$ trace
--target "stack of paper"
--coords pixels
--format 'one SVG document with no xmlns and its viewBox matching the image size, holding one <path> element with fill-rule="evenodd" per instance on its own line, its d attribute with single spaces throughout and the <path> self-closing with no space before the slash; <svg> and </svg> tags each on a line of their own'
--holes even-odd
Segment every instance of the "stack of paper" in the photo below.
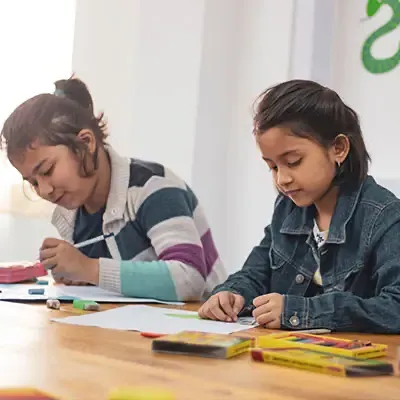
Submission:
<svg viewBox="0 0 400 400">
<path fill-rule="evenodd" d="M 52 319 L 54 321 L 67 324 L 98 327 L 121 330 L 133 330 L 143 332 L 149 332 L 157 334 L 171 334 L 178 333 L 182 331 L 199 331 L 203 332 L 228 334 L 244 330 L 251 328 L 246 320 L 244 323 L 229 323 L 216 321 L 204 320 L 199 318 L 197 312 L 170 309 L 140 305 L 130 305 L 101 312 L 69 317 Z"/>
<path fill-rule="evenodd" d="M 20 284 L 15 284 L 7 285 L 0 285 L 1 292 L 0 295 L 0 300 L 37 301 L 44 301 L 50 298 L 56 298 L 62 300 L 68 300 L 81 299 L 99 302 L 116 303 L 156 303 L 176 305 L 182 305 L 185 303 L 179 302 L 170 302 L 147 298 L 139 298 L 125 297 L 120 294 L 104 290 L 95 286 L 71 286 L 57 285 L 51 286 Z M 29 294 L 29 289 L 40 289 L 44 290 L 44 294 Z"/>
</svg>

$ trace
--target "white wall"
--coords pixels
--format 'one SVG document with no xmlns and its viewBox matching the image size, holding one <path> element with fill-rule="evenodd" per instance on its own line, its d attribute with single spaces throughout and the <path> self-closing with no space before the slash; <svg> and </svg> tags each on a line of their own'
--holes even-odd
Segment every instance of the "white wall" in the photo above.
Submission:
<svg viewBox="0 0 400 400">
<path fill-rule="evenodd" d="M 264 227 L 269 223 L 276 194 L 272 183 L 271 176 L 256 147 L 252 134 L 252 106 L 257 96 L 268 87 L 289 77 L 293 10 L 293 1 L 266 1 L 258 0 L 251 2 L 251 8 L 247 2 L 242 12 L 239 27 L 241 34 L 238 44 L 239 49 L 237 83 L 234 99 L 234 106 L 232 118 L 232 126 L 227 143 L 226 189 L 227 193 L 226 211 L 227 213 L 225 234 L 227 251 L 223 254 L 228 268 L 232 270 L 238 269 L 253 246 L 262 239 Z"/>
<path fill-rule="evenodd" d="M 0 1 L 0 14 L 2 18 L 0 26 L 0 48 L 2 59 L 0 66 L 1 87 L 0 106 L 0 126 L 16 106 L 30 97 L 43 92 L 50 92 L 54 90 L 53 81 L 71 75 L 71 68 L 75 12 L 75 0 L 37 0 L 33 2 L 26 0 Z M 56 231 L 51 225 L 48 213 L 43 214 L 43 202 L 31 203 L 22 193 L 22 178 L 5 162 L 4 155 L 0 154 L 0 179 L 2 183 L 0 194 L 0 261 L 21 260 L 35 260 L 44 237 L 56 235 Z"/>
</svg>

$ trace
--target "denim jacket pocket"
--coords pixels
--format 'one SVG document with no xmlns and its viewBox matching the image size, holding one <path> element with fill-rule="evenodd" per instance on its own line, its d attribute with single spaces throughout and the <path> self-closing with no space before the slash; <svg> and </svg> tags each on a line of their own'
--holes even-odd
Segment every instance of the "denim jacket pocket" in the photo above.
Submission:
<svg viewBox="0 0 400 400">
<path fill-rule="evenodd" d="M 271 270 L 270 287 L 270 291 L 283 294 L 287 294 L 289 292 L 294 280 L 295 270 L 291 263 L 283 256 L 274 249 L 270 249 L 270 264 Z"/>
<path fill-rule="evenodd" d="M 281 256 L 281 254 L 277 252 L 274 248 L 271 248 L 269 254 L 270 262 L 270 266 L 272 270 L 278 270 L 282 268 L 288 262 L 285 258 Z"/>
</svg>

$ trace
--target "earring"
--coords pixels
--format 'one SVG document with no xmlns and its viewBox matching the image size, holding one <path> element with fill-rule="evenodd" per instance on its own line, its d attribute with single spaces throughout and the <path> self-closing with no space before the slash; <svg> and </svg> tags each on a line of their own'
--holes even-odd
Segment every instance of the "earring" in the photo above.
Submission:
<svg viewBox="0 0 400 400">
<path fill-rule="evenodd" d="M 341 164 L 340 161 L 336 161 L 338 169 L 339 167 L 340 169 Z"/>
</svg>

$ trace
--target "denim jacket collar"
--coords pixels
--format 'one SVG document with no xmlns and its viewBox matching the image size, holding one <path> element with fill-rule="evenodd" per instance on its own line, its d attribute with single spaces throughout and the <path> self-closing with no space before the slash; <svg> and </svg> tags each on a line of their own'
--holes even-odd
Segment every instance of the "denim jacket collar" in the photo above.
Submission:
<svg viewBox="0 0 400 400">
<path fill-rule="evenodd" d="M 369 177 L 355 190 L 342 190 L 340 191 L 334 213 L 332 218 L 326 243 L 344 244 L 346 240 L 346 225 L 351 218 L 357 205 L 362 188 L 366 181 L 373 178 Z M 279 233 L 293 235 L 311 235 L 314 224 L 315 208 L 312 204 L 311 206 L 302 208 L 300 207 L 294 207 L 293 209 L 284 221 Z"/>
</svg>

